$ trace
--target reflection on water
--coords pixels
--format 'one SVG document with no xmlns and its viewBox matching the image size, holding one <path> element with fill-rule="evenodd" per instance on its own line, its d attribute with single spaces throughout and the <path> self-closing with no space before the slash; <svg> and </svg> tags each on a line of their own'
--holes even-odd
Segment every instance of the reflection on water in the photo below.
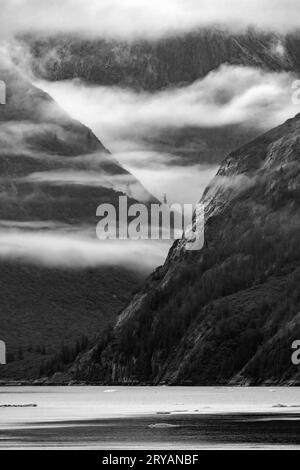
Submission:
<svg viewBox="0 0 300 470">
<path fill-rule="evenodd" d="M 36 408 L 0 408 L 0 448 L 28 447 L 59 448 L 138 449 L 192 449 L 238 447 L 247 448 L 292 447 L 300 447 L 300 394 L 298 388 L 282 388 L 180 387 L 119 387 L 109 390 L 104 387 L 68 387 L 22 388 L 0 388 L 0 405 L 16 405 L 37 404 Z"/>
</svg>

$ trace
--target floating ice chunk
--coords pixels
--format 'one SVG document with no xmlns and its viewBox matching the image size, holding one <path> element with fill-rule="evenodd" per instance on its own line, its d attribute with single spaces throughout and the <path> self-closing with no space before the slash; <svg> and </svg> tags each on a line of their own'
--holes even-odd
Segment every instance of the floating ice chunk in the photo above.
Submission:
<svg viewBox="0 0 300 470">
<path fill-rule="evenodd" d="M 159 428 L 157 429 L 162 428 L 160 429 L 166 428 L 170 428 L 179 427 L 179 425 L 177 425 L 166 423 L 154 423 L 156 424 L 152 424 L 147 427 L 154 428 Z"/>
</svg>

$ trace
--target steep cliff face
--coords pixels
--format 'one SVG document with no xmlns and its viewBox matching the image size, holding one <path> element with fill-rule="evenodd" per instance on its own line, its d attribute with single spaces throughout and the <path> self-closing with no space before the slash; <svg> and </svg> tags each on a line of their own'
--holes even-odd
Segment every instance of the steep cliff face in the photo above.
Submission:
<svg viewBox="0 0 300 470">
<path fill-rule="evenodd" d="M 38 75 L 48 80 L 65 80 L 77 77 L 89 82 L 105 85 L 114 85 L 152 91 L 176 85 L 188 84 L 204 76 L 209 72 L 224 63 L 236 65 L 256 66 L 268 70 L 276 71 L 289 70 L 300 71 L 299 40 L 299 34 L 285 36 L 271 33 L 267 34 L 252 30 L 242 34 L 236 34 L 216 28 L 212 28 L 181 36 L 168 38 L 155 41 L 143 41 L 127 42 L 100 40 L 85 40 L 81 38 L 64 36 L 39 39 L 33 36 L 27 35 L 23 40 L 29 47 L 33 56 L 32 63 L 33 68 Z"/>
<path fill-rule="evenodd" d="M 300 383 L 300 370 L 291 363 L 292 342 L 300 338 L 300 286 L 300 114 L 289 121 L 229 155 L 222 164 L 218 173 L 205 192 L 202 201 L 205 207 L 205 245 L 200 251 L 187 251 L 185 236 L 173 246 L 164 266 L 159 268 L 123 312 L 115 329 L 107 338 L 86 354 L 79 357 L 67 377 L 81 380 L 124 383 L 213 384 L 244 383 L 250 384 L 271 383 Z"/>
</svg>

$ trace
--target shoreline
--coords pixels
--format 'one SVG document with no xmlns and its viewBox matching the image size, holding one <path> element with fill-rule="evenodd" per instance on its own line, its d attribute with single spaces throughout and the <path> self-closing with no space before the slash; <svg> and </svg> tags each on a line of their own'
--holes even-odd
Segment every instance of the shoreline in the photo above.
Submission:
<svg viewBox="0 0 300 470">
<path fill-rule="evenodd" d="M 47 379 L 38 379 L 34 380 L 0 380 L 0 387 L 47 387 L 51 386 L 56 387 L 126 387 L 169 387 L 184 387 L 188 388 L 205 387 L 217 387 L 240 388 L 281 387 L 289 387 L 293 388 L 300 387 L 300 381 L 292 383 L 290 382 L 267 382 L 258 384 L 242 383 L 230 383 L 188 384 L 184 383 L 168 384 L 165 383 L 157 384 L 143 382 L 139 383 L 133 383 L 129 382 L 119 383 L 87 382 L 66 381 L 58 382 Z"/>
</svg>

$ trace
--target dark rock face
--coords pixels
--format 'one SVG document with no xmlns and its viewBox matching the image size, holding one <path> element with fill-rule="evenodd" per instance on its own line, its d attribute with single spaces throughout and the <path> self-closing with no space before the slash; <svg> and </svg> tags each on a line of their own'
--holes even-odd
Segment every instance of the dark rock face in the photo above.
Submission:
<svg viewBox="0 0 300 470">
<path fill-rule="evenodd" d="M 267 70 L 278 71 L 300 71 L 299 39 L 299 34 L 284 36 L 272 33 L 268 34 L 250 30 L 244 34 L 234 34 L 217 28 L 201 30 L 197 32 L 177 37 L 167 38 L 155 41 L 143 41 L 127 42 L 100 40 L 85 40 L 81 38 L 62 36 L 40 39 L 27 35 L 23 40 L 28 44 L 33 55 L 33 68 L 38 75 L 46 79 L 55 80 L 65 80 L 77 77 L 89 82 L 105 85 L 115 85 L 151 91 L 157 90 L 171 86 L 179 86 L 190 83 L 208 74 L 207 73 L 225 63 L 236 65 L 256 66 Z"/>
<path fill-rule="evenodd" d="M 113 333 L 88 353 L 79 357 L 68 377 L 99 382 L 170 384 L 223 384 L 300 383 L 299 369 L 291 363 L 292 342 L 300 338 L 300 288 L 300 114 L 284 124 L 232 153 L 225 159 L 218 173 L 205 192 L 202 202 L 205 206 L 205 244 L 201 251 L 186 251 L 186 238 L 174 244 L 164 266 L 158 269 L 123 312 Z"/>
</svg>

